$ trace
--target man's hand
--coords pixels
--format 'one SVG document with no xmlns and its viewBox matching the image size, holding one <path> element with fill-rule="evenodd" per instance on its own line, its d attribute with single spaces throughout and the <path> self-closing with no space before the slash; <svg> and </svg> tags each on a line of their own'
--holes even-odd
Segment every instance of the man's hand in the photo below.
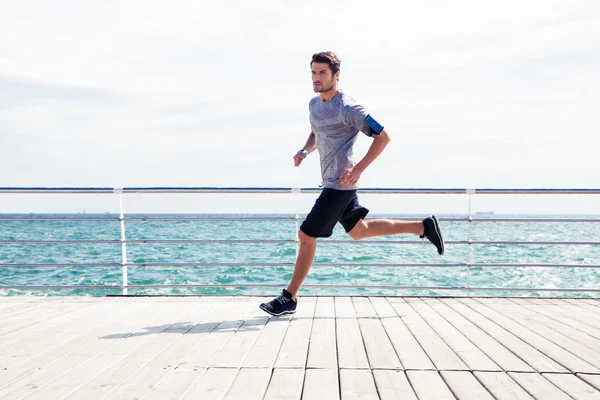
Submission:
<svg viewBox="0 0 600 400">
<path fill-rule="evenodd" d="M 301 163 L 306 157 L 305 153 L 299 152 L 295 154 L 293 158 L 294 160 L 294 166 L 297 167 L 298 167 Z"/>
<path fill-rule="evenodd" d="M 355 186 L 360 178 L 363 171 L 355 166 L 355 167 L 347 169 L 344 172 L 341 176 L 340 179 L 341 184 L 351 186 Z"/>
</svg>

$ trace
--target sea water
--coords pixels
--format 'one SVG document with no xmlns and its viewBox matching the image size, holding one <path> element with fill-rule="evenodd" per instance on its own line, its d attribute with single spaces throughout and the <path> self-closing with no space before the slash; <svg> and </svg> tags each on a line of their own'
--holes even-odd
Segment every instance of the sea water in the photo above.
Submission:
<svg viewBox="0 0 600 400">
<path fill-rule="evenodd" d="M 302 288 L 301 295 L 489 295 L 599 297 L 597 292 L 548 292 L 537 290 L 563 288 L 600 289 L 600 269 L 567 267 L 563 268 L 518 267 L 500 268 L 463 266 L 469 262 L 476 264 L 545 264 L 600 265 L 600 245 L 496 244 L 472 245 L 448 243 L 444 257 L 438 255 L 434 246 L 427 242 L 412 244 L 385 244 L 391 240 L 416 240 L 418 236 L 398 235 L 372 239 L 378 243 L 333 243 L 327 239 L 319 240 L 315 260 L 316 264 L 360 264 L 360 266 L 314 266 L 305 280 L 305 284 L 340 285 L 353 285 L 359 288 Z M 197 244 L 178 243 L 166 244 L 127 244 L 127 260 L 131 263 L 241 263 L 232 267 L 204 266 L 184 266 L 128 267 L 128 284 L 133 285 L 232 285 L 225 287 L 182 289 L 164 288 L 129 289 L 128 294 L 241 295 L 274 295 L 279 288 L 247 288 L 234 286 L 269 284 L 285 287 L 291 278 L 294 267 L 268 265 L 280 263 L 294 264 L 297 248 L 296 243 L 218 243 Z M 295 220 L 255 220 L 239 219 L 258 215 L 217 215 L 227 220 L 150 220 L 158 215 L 129 215 L 149 220 L 125 220 L 126 240 L 265 240 L 293 240 L 296 236 Z M 441 226 L 446 241 L 466 241 L 470 235 L 472 241 L 597 241 L 600 236 L 600 223 L 576 222 L 471 222 L 442 221 Z M 120 224 L 115 215 L 71 214 L 67 215 L 11 214 L 2 217 L 80 218 L 85 221 L 0 221 L 0 241 L 57 240 L 121 240 Z M 58 264 L 122 263 L 122 247 L 118 242 L 110 244 L 0 244 L 0 264 Z M 0 285 L 122 285 L 122 267 L 22 267 L 1 266 L 0 271 Z M 0 289 L 0 295 L 110 295 L 123 293 L 120 288 L 110 289 L 26 290 Z M 483 291 L 454 291 L 435 289 L 373 289 L 371 285 L 466 287 L 495 288 Z M 372 264 L 401 264 L 406 263 L 439 264 L 464 264 L 451 267 L 377 267 Z M 337 226 L 331 240 L 349 240 L 342 227 Z M 569 218 L 569 216 L 550 216 L 502 215 L 515 218 Z M 510 292 L 501 288 L 532 288 L 528 292 Z M 200 217 L 196 215 L 167 215 L 181 218 Z M 255 264 L 262 263 L 266 266 L 248 266 L 243 263 Z M 404 216 L 394 215 L 386 217 L 399 218 Z M 110 221 L 97 219 L 113 217 Z"/>
</svg>

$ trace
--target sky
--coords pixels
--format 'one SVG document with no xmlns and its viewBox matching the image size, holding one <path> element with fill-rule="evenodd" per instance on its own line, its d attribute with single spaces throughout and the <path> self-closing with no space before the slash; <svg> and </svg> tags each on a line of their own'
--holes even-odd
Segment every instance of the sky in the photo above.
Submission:
<svg viewBox="0 0 600 400">
<path fill-rule="evenodd" d="M 600 94 L 600 3 L 592 0 L 420 1 L 182 1 L 12 1 L 0 1 L 0 186 L 97 187 L 153 186 L 316 187 L 321 183 L 318 159 L 314 153 L 297 169 L 291 159 L 309 135 L 308 105 L 312 92 L 309 62 L 313 53 L 331 49 L 342 59 L 340 86 L 387 128 L 393 139 L 384 152 L 362 175 L 361 187 L 432 188 L 600 188 Z M 235 195 L 125 195 L 123 201 L 126 212 L 308 212 L 315 195 Z M 600 213 L 600 196 L 486 196 L 475 196 L 472 209 L 502 213 Z M 114 212 L 120 208 L 117 195 L 28 195 L 0 194 L 0 212 Z M 363 203 L 375 213 L 467 212 L 468 196 L 401 196 L 365 196 Z M 371 139 L 361 135 L 354 151 L 358 158 L 367 151 Z"/>
</svg>

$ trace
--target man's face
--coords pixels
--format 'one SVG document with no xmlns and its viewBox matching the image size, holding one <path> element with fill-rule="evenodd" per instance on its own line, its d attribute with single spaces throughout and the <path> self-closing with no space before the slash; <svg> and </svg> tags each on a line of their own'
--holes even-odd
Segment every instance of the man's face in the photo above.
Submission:
<svg viewBox="0 0 600 400">
<path fill-rule="evenodd" d="M 333 75 L 330 67 L 328 63 L 323 63 L 313 62 L 311 66 L 313 86 L 314 91 L 318 93 L 327 91 L 333 88 L 335 82 L 339 73 L 339 72 Z"/>
</svg>

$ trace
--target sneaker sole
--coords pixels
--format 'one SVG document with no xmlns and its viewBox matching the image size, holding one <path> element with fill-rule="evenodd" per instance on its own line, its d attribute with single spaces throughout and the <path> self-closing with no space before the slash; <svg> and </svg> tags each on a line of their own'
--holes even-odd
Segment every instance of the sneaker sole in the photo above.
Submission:
<svg viewBox="0 0 600 400">
<path fill-rule="evenodd" d="M 262 307 L 262 305 L 258 307 L 260 308 L 260 309 L 273 316 L 280 316 L 288 314 L 293 314 L 297 311 L 296 310 L 290 311 L 284 311 L 280 313 L 274 313 Z"/>
<path fill-rule="evenodd" d="M 434 222 L 434 226 L 435 232 L 439 238 L 440 239 L 441 247 L 441 251 L 440 255 L 443 255 L 445 251 L 445 246 L 443 237 L 440 229 L 439 226 L 438 220 L 436 216 L 432 216 L 432 218 Z"/>
</svg>

